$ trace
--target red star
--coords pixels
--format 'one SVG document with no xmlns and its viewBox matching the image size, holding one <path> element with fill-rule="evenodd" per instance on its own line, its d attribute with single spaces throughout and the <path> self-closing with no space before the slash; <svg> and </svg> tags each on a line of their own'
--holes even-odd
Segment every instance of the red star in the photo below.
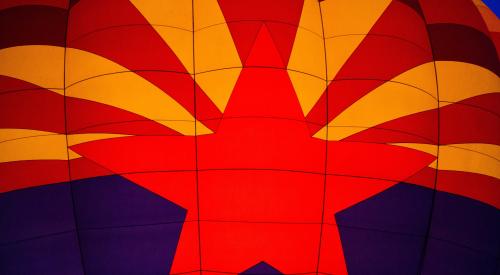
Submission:
<svg viewBox="0 0 500 275">
<path fill-rule="evenodd" d="M 340 238 L 335 220 L 335 213 L 364 200 L 411 176 L 432 162 L 434 157 L 417 151 L 389 145 L 351 142 L 332 142 L 312 137 L 286 70 L 262 67 L 284 67 L 267 30 L 263 26 L 250 55 L 235 87 L 217 131 L 210 135 L 198 136 L 195 153 L 195 138 L 184 136 L 153 136 L 131 137 L 98 141 L 71 147 L 79 154 L 187 209 L 187 213 L 171 272 L 176 273 L 200 269 L 199 251 L 201 250 L 201 269 L 239 273 L 263 260 L 284 273 L 324 272 L 338 274 L 347 274 Z"/>
</svg>

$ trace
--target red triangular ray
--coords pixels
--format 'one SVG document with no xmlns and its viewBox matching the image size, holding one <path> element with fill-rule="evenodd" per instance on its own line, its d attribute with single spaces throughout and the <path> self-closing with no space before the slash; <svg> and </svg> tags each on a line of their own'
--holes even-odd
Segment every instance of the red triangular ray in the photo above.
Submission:
<svg viewBox="0 0 500 275">
<path fill-rule="evenodd" d="M 256 39 L 252 49 L 245 63 L 245 66 L 259 66 L 280 67 L 284 66 L 279 53 L 275 46 L 274 42 L 266 26 L 263 24 Z"/>
<path fill-rule="evenodd" d="M 225 111 L 224 117 L 245 116 L 285 117 L 290 119 L 303 120 L 304 118 L 298 100 L 291 82 L 285 70 L 268 68 L 243 68 Z M 260 66 L 271 67 L 282 66 L 281 59 L 265 26 L 263 26 L 257 38 L 254 46 L 247 61 L 247 66 Z"/>
</svg>

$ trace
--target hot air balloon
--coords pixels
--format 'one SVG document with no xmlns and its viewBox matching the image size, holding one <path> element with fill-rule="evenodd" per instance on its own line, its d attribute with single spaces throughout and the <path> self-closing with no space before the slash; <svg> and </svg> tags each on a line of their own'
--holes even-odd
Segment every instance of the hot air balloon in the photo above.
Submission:
<svg viewBox="0 0 500 275">
<path fill-rule="evenodd" d="M 498 274 L 500 270 L 500 86 L 499 74 L 500 26 L 493 1 L 463 0 L 1 0 L 0 5 L 0 274 L 67 275 L 134 274 L 328 274 Z"/>
</svg>

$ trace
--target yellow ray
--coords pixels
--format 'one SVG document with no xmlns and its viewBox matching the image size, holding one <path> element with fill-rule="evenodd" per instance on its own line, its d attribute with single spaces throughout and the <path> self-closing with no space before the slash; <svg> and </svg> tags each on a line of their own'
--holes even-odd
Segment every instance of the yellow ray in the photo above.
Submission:
<svg viewBox="0 0 500 275">
<path fill-rule="evenodd" d="M 227 25 L 225 24 L 221 24 L 200 30 L 195 32 L 195 73 L 197 73 L 224 68 L 241 67 L 241 62 L 231 35 Z"/>
<path fill-rule="evenodd" d="M 333 36 L 336 36 L 350 34 L 367 34 L 391 2 L 391 0 L 358 0 L 354 1 L 350 0 L 326 0 L 321 2 L 321 7 L 324 25 L 325 35 L 326 38 Z"/>
<path fill-rule="evenodd" d="M 500 161 L 489 156 L 461 148 L 453 147 L 453 145 L 448 145 L 446 146 L 440 146 L 439 155 L 439 170 L 445 170 L 462 171 L 486 175 L 500 179 Z M 495 144 L 490 146 L 496 146 Z"/>
<path fill-rule="evenodd" d="M 301 18 L 299 25 L 306 29 L 298 28 L 288 67 L 289 69 L 303 72 L 331 80 L 338 72 L 365 37 L 371 28 L 390 3 L 390 0 L 374 1 L 325 0 L 321 4 L 321 13 L 323 20 L 325 42 L 322 38 L 323 32 L 319 8 L 316 1 L 305 1 Z M 310 111 L 310 102 L 318 99 L 320 94 L 325 90 L 324 86 L 318 84 L 312 86 L 306 90 L 302 90 L 312 82 L 291 72 L 290 77 L 299 97 L 305 115 Z M 325 46 L 326 48 L 326 66 L 325 63 Z"/>
<path fill-rule="evenodd" d="M 415 113 L 438 108 L 436 100 L 437 96 L 434 74 L 433 62 L 416 67 L 392 79 L 392 81 L 407 84 L 415 87 L 410 87 L 405 85 L 387 82 L 370 92 L 346 109 L 329 123 L 330 127 L 347 126 L 355 126 L 368 128 L 389 121 Z M 436 65 L 438 76 L 440 107 L 472 97 L 489 93 L 498 92 L 500 85 L 500 79 L 492 72 L 482 67 L 468 63 L 449 61 L 437 61 Z M 364 130 L 364 128 L 347 127 L 330 132 L 328 136 L 329 140 L 339 140 Z"/>
<path fill-rule="evenodd" d="M 423 88 L 432 89 L 435 82 L 433 64 L 424 64 L 402 74 L 392 80 L 396 82 L 386 82 L 354 103 L 332 120 L 329 124 L 330 127 L 340 127 L 328 132 L 328 140 L 340 140 L 373 126 L 408 115 L 436 108 L 438 108 L 437 99 L 433 97 L 436 92 L 432 90 L 423 92 Z M 405 85 L 400 83 L 412 83 L 409 85 Z M 356 127 L 345 127 L 347 126 L 358 126 Z"/>
<path fill-rule="evenodd" d="M 226 22 L 217 0 L 193 0 L 194 10 L 194 26 L 195 32 L 203 28 L 217 24 L 224 23 Z"/>
<path fill-rule="evenodd" d="M 306 0 L 304 3 L 299 24 L 300 27 L 297 30 L 288 65 L 288 69 L 306 73 L 325 79 L 326 75 L 326 71 L 324 43 L 322 37 L 322 25 L 319 6 L 317 0 Z M 302 79 L 296 80 L 292 79 L 292 82 L 297 81 L 301 81 Z M 298 86 L 305 86 L 300 82 Z"/>
<path fill-rule="evenodd" d="M 472 143 L 470 144 L 452 144 L 439 146 L 439 160 L 430 164 L 429 167 L 436 168 L 437 165 L 439 170 L 460 171 L 486 175 L 500 179 L 500 146 L 492 144 L 486 144 Z M 435 155 L 437 155 L 436 146 L 429 144 L 401 143 L 393 144 L 421 151 Z"/>
<path fill-rule="evenodd" d="M 238 78 L 242 68 L 233 68 L 231 69 L 227 69 L 212 71 L 204 73 L 200 73 L 196 75 L 196 82 L 207 95 L 211 99 L 221 112 L 224 112 L 226 106 L 228 102 Z"/>
<path fill-rule="evenodd" d="M 186 135 L 194 135 L 194 119 L 191 114 L 178 103 L 157 87 L 132 72 L 108 75 L 93 78 L 79 83 L 67 89 L 67 96 L 89 100 L 105 104 L 129 111 L 157 122 Z M 210 133 L 209 129 L 202 127 L 197 132 L 201 134 Z M 183 121 L 192 121 L 193 123 L 186 123 Z"/>
<path fill-rule="evenodd" d="M 71 150 L 67 150 L 67 143 L 70 146 L 82 143 L 99 140 L 113 138 L 123 137 L 128 135 L 102 133 L 96 134 L 77 134 L 69 135 L 66 141 L 66 135 L 52 132 L 32 130 L 28 129 L 13 129 L 0 129 L 0 142 L 0 163 L 27 160 L 67 160 L 69 155 L 69 160 L 82 157 Z"/>
<path fill-rule="evenodd" d="M 107 139 L 123 137 L 131 136 L 129 135 L 120 134 L 100 133 L 86 133 L 84 134 L 74 134 L 68 135 L 68 146 L 71 146 L 83 143 L 100 140 Z"/>
<path fill-rule="evenodd" d="M 364 39 L 372 27 L 380 17 L 391 2 L 390 0 L 359 0 L 355 1 L 349 0 L 328 0 L 321 2 L 321 4 L 327 51 L 328 80 L 333 79 L 344 64 Z"/>
<path fill-rule="evenodd" d="M 321 18 L 320 7 L 317 0 L 304 0 L 304 2 L 299 23 L 299 26 L 315 33 L 321 37 L 323 32 L 322 27 Z"/>
<path fill-rule="evenodd" d="M 64 48 L 55 46 L 39 45 L 31 45 L 27 46 L 17 46 L 0 50 L 0 74 L 28 82 L 44 88 L 55 88 L 51 90 L 59 94 L 63 94 L 64 68 Z"/>
<path fill-rule="evenodd" d="M 288 73 L 295 90 L 303 112 L 306 115 L 325 90 L 326 84 L 325 80 L 326 76 L 326 72 L 324 42 L 322 38 L 322 26 L 320 12 L 320 8 L 316 0 L 305 0 L 302 11 L 301 16 L 295 38 L 288 65 Z"/>
<path fill-rule="evenodd" d="M 493 144 L 477 143 L 466 143 L 464 144 L 453 144 L 453 147 L 456 147 L 461 148 L 467 150 L 475 151 L 485 155 L 491 156 L 493 158 L 500 160 L 500 146 L 498 145 Z"/>
<path fill-rule="evenodd" d="M 179 59 L 184 66 L 187 72 L 193 74 L 193 37 L 192 32 L 187 31 L 168 27 L 158 26 L 153 26 L 157 32 L 172 50 Z"/>
<path fill-rule="evenodd" d="M 315 133 L 313 137 L 320 139 L 327 140 L 328 138 L 327 139 L 327 127 L 323 127 L 322 129 Z M 332 129 L 328 129 L 330 132 L 331 130 Z"/>
<path fill-rule="evenodd" d="M 325 76 L 326 78 L 326 70 L 323 39 L 315 33 L 298 27 L 288 66 L 288 74 L 298 98 L 305 116 L 309 112 L 326 88 Z"/>
<path fill-rule="evenodd" d="M 227 25 L 225 23 L 195 31 L 195 65 L 196 81 L 201 88 L 222 112 L 223 111 L 231 94 L 240 73 L 242 65 L 230 32 Z M 216 8 L 220 9 L 216 1 L 210 5 L 217 5 Z M 205 5 L 214 1 L 203 1 Z M 223 18 L 219 9 L 219 16 L 214 16 Z M 215 7 L 211 7 L 209 10 L 215 9 Z"/>
<path fill-rule="evenodd" d="M 337 74 L 342 67 L 366 36 L 365 34 L 360 34 L 358 35 L 353 35 L 336 37 L 328 38 L 325 41 L 326 45 L 327 57 L 328 79 L 331 81 Z"/>
<path fill-rule="evenodd" d="M 78 83 L 71 86 L 66 89 L 67 96 L 89 100 L 116 107 L 148 118 L 186 135 L 194 135 L 194 117 L 176 101 L 159 88 L 133 72 L 125 72 L 117 74 L 110 74 L 92 78 Z M 101 66 L 114 71 L 127 71 L 123 67 L 111 61 L 97 55 L 87 52 L 74 49 L 68 49 L 68 53 L 76 60 L 80 60 L 85 63 L 81 66 L 76 62 L 68 63 L 68 79 L 75 80 L 96 71 L 95 67 Z M 197 134 L 203 134 L 212 133 L 209 129 L 200 124 L 197 130 Z"/>
<path fill-rule="evenodd" d="M 196 29 L 220 23 L 220 25 L 198 31 L 195 38 L 196 62 L 197 73 L 222 68 L 241 66 L 237 52 L 217 1 L 212 0 L 206 1 L 194 1 Z M 173 51 L 190 74 L 194 74 L 193 65 L 193 59 L 192 6 L 192 0 L 156 0 L 150 1 L 134 0 L 133 3 L 151 24 L 158 24 L 163 26 L 153 25 L 157 32 Z M 201 88 L 220 110 L 224 111 L 228 99 L 233 89 L 241 69 L 219 71 L 197 75 L 196 80 Z M 166 25 L 181 28 L 164 27 Z"/>
<path fill-rule="evenodd" d="M 325 52 L 323 39 L 316 34 L 298 27 L 287 69 L 294 70 L 313 75 L 317 77 L 325 79 L 326 77 Z"/>
<path fill-rule="evenodd" d="M 302 73 L 293 71 L 288 71 L 288 73 L 293 85 L 304 115 L 307 115 L 314 105 L 319 99 L 323 92 L 326 88 L 326 84 L 325 80 Z"/>
<path fill-rule="evenodd" d="M 147 20 L 151 25 L 161 25 L 177 27 L 190 31 L 192 30 L 192 0 L 130 0 L 132 3 Z"/>
<path fill-rule="evenodd" d="M 420 65 L 409 70 L 399 75 L 392 79 L 392 81 L 407 84 L 422 90 L 428 93 L 437 100 L 438 96 L 437 94 L 436 79 L 435 75 L 436 75 L 434 64 L 433 62 L 429 62 Z"/>
<path fill-rule="evenodd" d="M 58 134 L 54 133 L 53 135 L 38 136 L 12 140 L 0 143 L 0 163 L 27 160 L 67 160 L 66 137 L 62 134 Z"/>
<path fill-rule="evenodd" d="M 392 82 L 388 82 L 368 94 L 351 106 L 330 122 L 329 126 L 349 126 L 349 125 L 370 127 L 407 115 L 435 108 L 437 107 L 437 101 L 433 98 L 419 90 L 415 88 Z M 336 131 L 329 131 L 329 139 L 339 140 L 358 132 L 360 129 L 352 129 L 351 133 L 347 132 L 342 135 Z"/>
<path fill-rule="evenodd" d="M 474 64 L 454 61 L 437 61 L 436 64 L 439 88 L 439 97 L 440 101 L 457 102 L 469 98 L 480 95 L 499 92 L 500 88 L 500 79 L 496 74 L 485 68 Z M 443 106 L 449 103 L 445 103 L 440 105 Z"/>
<path fill-rule="evenodd" d="M 135 6 L 148 21 L 180 60 L 189 73 L 193 73 L 192 42 L 192 0 L 131 0 Z"/>
<path fill-rule="evenodd" d="M 3 128 L 1 129 L 0 130 L 0 142 L 16 139 L 28 137 L 42 136 L 47 135 L 51 135 L 58 134 L 53 132 L 44 131 L 29 129 L 7 128 Z"/>
<path fill-rule="evenodd" d="M 95 54 L 77 49 L 71 48 L 67 48 L 66 57 L 66 80 L 65 85 L 67 88 L 75 83 L 92 77 L 119 72 L 129 71 L 128 69 L 110 60 Z"/>
</svg>

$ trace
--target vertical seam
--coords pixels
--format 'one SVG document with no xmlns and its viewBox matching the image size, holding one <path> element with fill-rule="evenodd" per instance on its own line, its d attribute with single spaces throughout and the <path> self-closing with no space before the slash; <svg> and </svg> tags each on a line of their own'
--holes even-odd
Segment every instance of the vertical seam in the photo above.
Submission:
<svg viewBox="0 0 500 275">
<path fill-rule="evenodd" d="M 76 205 L 74 195 L 74 191 L 72 178 L 71 173 L 71 164 L 69 154 L 68 130 L 67 115 L 66 85 L 66 67 L 67 59 L 66 61 L 67 51 L 67 44 L 69 24 L 69 20 L 71 9 L 68 5 L 67 12 L 66 25 L 64 39 L 65 37 L 64 46 L 63 69 L 63 101 L 64 121 L 65 137 L 67 158 L 68 172 L 68 176 L 72 206 L 72 210 L 77 240 L 77 244 L 80 256 L 80 261 L 82 268 L 83 275 L 87 273 L 86 272 L 84 258 L 81 246 L 82 241 L 81 241 L 79 225 L 76 210 Z"/>
<path fill-rule="evenodd" d="M 199 262 L 199 266 L 200 274 L 203 269 L 202 266 L 202 259 L 201 236 L 200 208 L 199 189 L 199 180 L 198 157 L 198 146 L 197 123 L 197 111 L 196 88 L 196 74 L 195 51 L 195 15 L 194 0 L 191 1 L 192 7 L 192 57 L 193 79 L 193 98 L 194 104 L 193 108 L 194 112 L 194 127 L 195 133 L 194 137 L 195 157 L 195 171 L 196 193 L 197 219 L 198 231 L 198 244 Z"/>
<path fill-rule="evenodd" d="M 325 209 L 326 194 L 327 182 L 327 176 L 328 154 L 328 129 L 329 131 L 328 122 L 328 115 L 329 111 L 328 104 L 329 106 L 328 87 L 328 72 L 327 59 L 326 42 L 324 30 L 323 15 L 321 7 L 321 1 L 318 1 L 318 5 L 320 14 L 320 18 L 322 31 L 322 36 L 324 56 L 325 76 L 325 94 L 326 102 L 325 107 L 326 111 L 325 118 L 325 151 L 324 174 L 323 190 L 322 205 L 321 220 L 320 229 L 318 251 L 318 255 L 316 269 L 316 274 L 319 274 L 320 258 L 321 260 L 322 240 L 324 223 Z"/>
<path fill-rule="evenodd" d="M 429 25 L 425 17 L 425 14 L 422 14 L 422 18 L 425 24 L 428 38 L 429 38 L 429 45 L 431 49 L 432 59 L 434 70 L 436 88 L 437 106 L 437 140 L 436 163 L 434 183 L 431 204 L 429 212 L 429 216 L 426 231 L 424 237 L 424 243 L 422 247 L 418 270 L 417 269 L 417 274 L 422 274 L 428 247 L 429 237 L 432 225 L 433 216 L 434 212 L 435 201 L 437 190 L 437 186 L 439 171 L 440 132 L 440 126 L 441 122 L 440 115 L 440 103 L 439 90 L 438 73 L 435 60 L 435 56 L 434 49 L 432 43 L 432 38 L 429 32 Z"/>
</svg>

